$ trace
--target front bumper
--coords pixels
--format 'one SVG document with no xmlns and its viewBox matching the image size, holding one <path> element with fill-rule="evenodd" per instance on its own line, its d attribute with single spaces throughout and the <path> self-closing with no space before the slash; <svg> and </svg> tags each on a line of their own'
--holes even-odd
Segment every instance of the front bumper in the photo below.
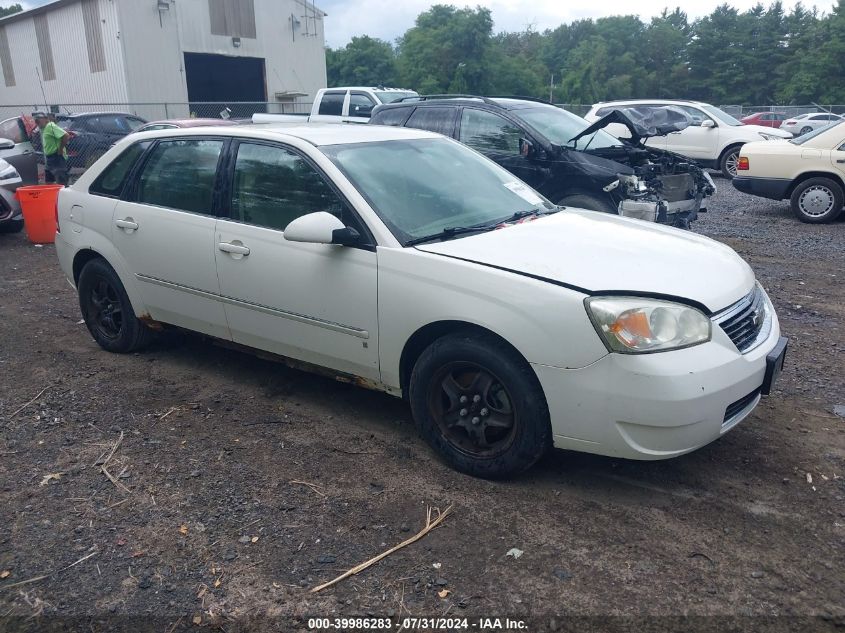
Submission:
<svg viewBox="0 0 845 633">
<path fill-rule="evenodd" d="M 787 179 L 767 178 L 744 176 L 736 176 L 732 181 L 733 186 L 738 190 L 744 193 L 775 200 L 781 200 L 789 197 L 787 193 L 793 181 Z"/>
<path fill-rule="evenodd" d="M 532 364 L 546 395 L 551 416 L 555 447 L 617 457 L 644 460 L 666 459 L 695 450 L 717 439 L 747 417 L 759 402 L 767 368 L 767 355 L 778 346 L 781 331 L 774 312 L 772 326 L 765 340 L 748 353 L 742 355 L 722 330 L 714 326 L 712 340 L 705 344 L 672 352 L 638 355 L 610 354 L 581 369 L 565 369 Z"/>
</svg>

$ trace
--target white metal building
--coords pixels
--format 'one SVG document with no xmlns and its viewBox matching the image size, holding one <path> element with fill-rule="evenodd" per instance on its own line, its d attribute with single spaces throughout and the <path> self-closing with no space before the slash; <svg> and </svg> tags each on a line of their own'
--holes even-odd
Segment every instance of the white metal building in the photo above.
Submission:
<svg viewBox="0 0 845 633">
<path fill-rule="evenodd" d="M 0 19 L 0 105 L 41 104 L 130 104 L 218 102 L 269 102 L 281 104 L 312 101 L 317 90 L 326 86 L 323 19 L 326 15 L 309 0 L 55 0 L 43 6 Z M 131 109 L 141 116 L 161 118 L 160 108 L 137 105 Z M 186 116 L 188 112 L 167 112 L 171 116 Z"/>
</svg>

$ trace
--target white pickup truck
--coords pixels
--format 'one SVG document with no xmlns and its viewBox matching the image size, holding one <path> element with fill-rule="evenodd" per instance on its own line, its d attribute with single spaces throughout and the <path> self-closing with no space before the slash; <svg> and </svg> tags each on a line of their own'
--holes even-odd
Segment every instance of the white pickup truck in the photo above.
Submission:
<svg viewBox="0 0 845 633">
<path fill-rule="evenodd" d="M 367 124 L 376 105 L 391 103 L 403 98 L 419 96 L 415 91 L 394 88 L 372 87 L 338 87 L 322 89 L 318 91 L 310 114 L 255 114 L 252 119 L 254 123 L 298 122 L 351 123 Z"/>
</svg>

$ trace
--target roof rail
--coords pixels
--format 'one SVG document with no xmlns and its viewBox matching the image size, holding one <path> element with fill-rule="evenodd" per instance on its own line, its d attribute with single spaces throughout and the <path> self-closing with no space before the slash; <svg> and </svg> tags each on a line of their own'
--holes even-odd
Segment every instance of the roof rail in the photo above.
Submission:
<svg viewBox="0 0 845 633">
<path fill-rule="evenodd" d="M 447 99 L 458 99 L 462 98 L 467 99 L 478 99 L 490 105 L 499 105 L 490 98 L 478 95 L 464 94 L 432 94 L 430 95 L 422 95 L 402 98 L 392 102 L 393 103 L 408 101 L 421 101 Z"/>
<path fill-rule="evenodd" d="M 538 98 L 524 96 L 504 95 L 495 95 L 488 97 L 491 99 L 510 99 L 527 101 L 540 103 L 548 105 L 554 105 L 553 103 L 547 100 Z"/>
</svg>

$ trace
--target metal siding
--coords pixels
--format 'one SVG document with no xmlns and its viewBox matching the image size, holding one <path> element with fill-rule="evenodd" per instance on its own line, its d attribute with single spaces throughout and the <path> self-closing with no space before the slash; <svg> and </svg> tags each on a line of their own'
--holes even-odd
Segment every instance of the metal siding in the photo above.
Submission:
<svg viewBox="0 0 845 633">
<path fill-rule="evenodd" d="M 92 73 L 101 72 L 106 70 L 106 63 L 100 13 L 98 0 L 83 0 L 82 5 L 82 10 L 85 30 L 89 67 Z"/>
<path fill-rule="evenodd" d="M 41 69 L 41 79 L 44 81 L 50 81 L 55 80 L 56 76 L 48 19 L 48 14 L 41 14 L 34 16 L 34 20 L 37 44 L 39 53 Z"/>
<path fill-rule="evenodd" d="M 256 26 L 254 0 L 208 0 L 210 18 L 211 34 L 232 37 L 256 39 Z"/>
<path fill-rule="evenodd" d="M 224 0 L 208 0 L 211 29 L 211 33 L 217 35 L 228 35 L 226 26 L 225 5 Z"/>
<path fill-rule="evenodd" d="M 12 61 L 10 48 L 5 26 L 0 27 L 0 65 L 2 65 L 2 70 L 6 87 L 15 86 L 15 80 L 14 67 Z"/>
<path fill-rule="evenodd" d="M 326 86 L 325 45 L 322 14 L 317 8 L 316 13 L 320 18 L 314 19 L 313 3 L 309 0 L 307 10 L 304 2 L 296 0 L 253 0 L 252 12 L 262 18 L 255 23 L 255 38 L 242 37 L 239 48 L 234 46 L 231 35 L 220 35 L 212 33 L 211 6 L 209 2 L 194 0 L 182 0 L 179 4 L 179 20 L 182 50 L 187 52 L 265 58 L 267 95 L 272 102 L 276 92 L 301 92 L 307 94 L 300 101 L 312 101 L 317 91 Z M 294 35 L 291 23 L 292 14 L 301 22 Z M 306 34 L 306 13 L 310 16 L 308 22 L 310 36 Z"/>
<path fill-rule="evenodd" d="M 85 31 L 84 18 L 81 1 L 66 3 L 39 15 L 47 20 L 54 60 L 55 80 L 39 82 L 37 70 L 40 64 L 40 56 L 35 27 L 35 16 L 14 21 L 5 25 L 16 76 L 16 87 L 4 87 L 0 83 L 0 104 L 30 104 L 18 111 L 30 111 L 54 104 L 70 104 L 73 111 L 94 110 L 81 104 L 124 103 L 128 100 L 117 16 L 117 9 L 113 0 L 97 0 L 103 39 L 103 51 L 106 67 L 105 71 L 94 73 L 90 71 L 88 51 L 84 36 Z"/>
</svg>

